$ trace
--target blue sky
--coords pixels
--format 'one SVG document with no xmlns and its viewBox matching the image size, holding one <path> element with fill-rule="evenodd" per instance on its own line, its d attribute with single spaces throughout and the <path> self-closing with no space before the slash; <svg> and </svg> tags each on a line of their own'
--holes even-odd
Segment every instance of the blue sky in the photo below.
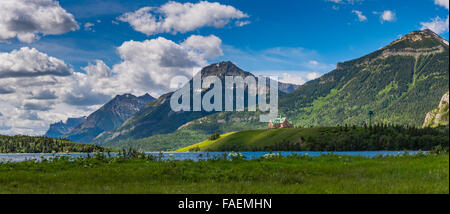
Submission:
<svg viewBox="0 0 450 214">
<path fill-rule="evenodd" d="M 151 39 L 161 36 L 177 42 L 182 41 L 192 34 L 205 35 L 214 34 L 220 38 L 224 46 L 224 55 L 212 61 L 231 60 L 243 69 L 256 72 L 261 71 L 317 71 L 321 73 L 329 71 L 338 62 L 362 56 L 388 44 L 400 36 L 421 28 L 421 22 L 427 22 L 438 16 L 445 19 L 448 13 L 447 8 L 434 4 L 434 0 L 397 1 L 383 0 L 356 0 L 352 3 L 345 2 L 335 3 L 331 1 L 323 0 L 308 1 L 304 0 L 286 0 L 278 1 L 266 0 L 250 1 L 234 0 L 216 1 L 223 4 L 230 5 L 249 15 L 250 24 L 243 27 L 227 26 L 223 28 L 203 27 L 191 32 L 174 34 L 166 33 L 149 36 L 136 31 L 127 23 L 121 22 L 117 25 L 112 23 L 117 17 L 126 12 L 134 11 L 145 6 L 160 6 L 168 1 L 138 0 L 134 1 L 114 0 L 61 0 L 60 5 L 69 12 L 73 14 L 81 26 L 80 30 L 61 35 L 45 36 L 30 46 L 64 60 L 74 66 L 75 71 L 83 72 L 79 67 L 84 67 L 95 59 L 100 59 L 110 66 L 121 61 L 115 49 L 125 41 L 131 40 L 140 41 Z M 294 54 L 287 58 L 276 56 L 284 61 L 269 61 L 261 59 L 266 51 L 277 49 L 288 52 L 298 50 L 305 54 Z M 393 11 L 396 15 L 396 20 L 382 22 L 378 13 L 386 10 Z M 20 42 L 15 41 L 9 44 L 0 43 L 0 51 L 8 51 L 23 46 Z M 324 65 L 317 68 L 306 67 L 301 62 L 315 60 Z M 361 11 L 363 15 L 367 17 L 367 21 L 360 22 L 353 10 Z M 88 22 L 96 24 L 91 28 L 96 32 L 84 30 L 83 25 Z M 440 33 L 444 38 L 448 39 L 449 33 Z M 181 2 L 197 2 L 195 1 L 177 1 Z"/>
<path fill-rule="evenodd" d="M 157 97 L 171 90 L 170 80 L 175 76 L 183 75 L 208 64 L 223 61 L 231 61 L 243 69 L 255 74 L 279 76 L 281 81 L 302 84 L 334 69 L 337 63 L 366 55 L 386 45 L 411 31 L 430 28 L 448 40 L 448 0 L 413 0 L 409 1 L 375 0 L 257 0 L 227 0 L 206 2 L 193 1 L 111 0 L 1 0 L 0 5 L 0 65 L 0 134 L 43 134 L 50 123 L 73 117 L 87 116 L 116 95 L 127 93 L 138 95 L 148 93 Z"/>
</svg>

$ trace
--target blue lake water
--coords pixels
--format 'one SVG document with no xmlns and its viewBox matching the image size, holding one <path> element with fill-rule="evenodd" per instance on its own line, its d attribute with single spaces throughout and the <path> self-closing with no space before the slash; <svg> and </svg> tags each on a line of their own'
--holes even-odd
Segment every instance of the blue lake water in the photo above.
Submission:
<svg viewBox="0 0 450 214">
<path fill-rule="evenodd" d="M 74 158 L 81 157 L 86 157 L 94 154 L 82 153 L 56 153 L 58 154 L 46 153 L 1 153 L 0 156 L 0 162 L 19 162 L 29 160 L 35 160 L 39 161 L 43 158 L 48 159 L 54 156 L 69 156 Z M 342 155 L 371 157 L 382 156 L 389 156 L 402 155 L 406 153 L 403 151 L 352 151 L 348 152 L 273 152 L 274 155 L 279 153 L 283 156 L 302 155 L 307 155 L 311 157 L 324 155 L 329 154 Z M 195 161 L 213 159 L 219 157 L 230 157 L 232 153 L 228 152 L 220 152 L 198 153 L 189 152 L 185 153 L 146 153 L 151 154 L 157 157 L 161 156 L 161 160 L 176 160 L 180 161 L 185 160 L 193 160 Z M 241 152 L 241 154 L 248 160 L 259 158 L 265 155 L 269 154 L 269 152 Z M 416 154 L 422 151 L 407 151 L 408 154 Z M 110 153 L 111 156 L 116 156 L 118 153 Z"/>
</svg>

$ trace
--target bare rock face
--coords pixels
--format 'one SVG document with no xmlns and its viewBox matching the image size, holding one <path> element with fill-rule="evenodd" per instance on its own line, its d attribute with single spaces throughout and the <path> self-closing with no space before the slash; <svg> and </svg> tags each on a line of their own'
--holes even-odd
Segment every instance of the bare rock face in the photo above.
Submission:
<svg viewBox="0 0 450 214">
<path fill-rule="evenodd" d="M 423 127 L 436 127 L 442 125 L 448 125 L 449 123 L 449 92 L 447 92 L 442 98 L 439 104 L 439 106 L 427 114 L 424 122 Z"/>
<path fill-rule="evenodd" d="M 81 124 L 86 120 L 86 117 L 81 117 L 79 118 L 68 118 L 66 122 L 61 121 L 50 125 L 49 129 L 48 130 L 44 136 L 54 138 L 60 138 Z"/>
<path fill-rule="evenodd" d="M 85 121 L 62 136 L 76 142 L 89 143 L 96 137 L 100 134 L 105 131 L 109 131 L 113 130 L 117 128 L 142 108 L 148 103 L 154 100 L 154 98 L 147 94 L 140 97 L 137 97 L 131 94 L 126 94 L 122 95 L 119 95 L 103 106 L 98 110 L 93 113 L 87 117 Z"/>
</svg>

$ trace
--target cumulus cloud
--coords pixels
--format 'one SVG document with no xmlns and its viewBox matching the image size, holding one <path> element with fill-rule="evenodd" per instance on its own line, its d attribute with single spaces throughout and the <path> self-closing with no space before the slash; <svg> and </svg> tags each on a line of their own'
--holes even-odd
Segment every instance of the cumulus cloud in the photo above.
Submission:
<svg viewBox="0 0 450 214">
<path fill-rule="evenodd" d="M 137 95 L 149 93 L 154 97 L 173 90 L 170 84 L 173 77 L 180 76 L 190 77 L 196 71 L 208 64 L 207 60 L 222 56 L 221 41 L 217 36 L 198 36 L 194 35 L 189 37 L 183 42 L 177 43 L 161 37 L 143 41 L 126 41 L 116 50 L 123 61 L 110 67 L 101 60 L 96 60 L 81 68 L 84 72 L 74 72 L 64 61 L 50 56 L 35 49 L 25 48 L 4 53 L 0 53 L 0 110 L 3 114 L 1 121 L 6 121 L 5 125 L 1 124 L 0 134 L 43 134 L 50 123 L 73 117 L 85 116 L 90 114 L 117 94 L 131 93 Z"/>
<path fill-rule="evenodd" d="M 112 72 L 110 68 L 101 60 L 95 60 L 95 64 L 93 64 L 89 63 L 87 67 L 82 68 L 89 76 L 96 77 L 110 77 L 112 74 Z"/>
<path fill-rule="evenodd" d="M 105 85 L 97 75 L 73 72 L 72 69 L 61 60 L 50 56 L 35 49 L 25 48 L 8 52 L 0 53 L 0 110 L 5 116 L 2 117 L 2 121 L 6 121 L 9 126 L 3 126 L 0 134 L 43 134 L 49 123 L 60 120 L 66 119 L 67 117 L 85 115 L 89 114 L 92 110 L 91 106 L 74 106 L 84 102 L 90 104 L 107 101 L 112 95 L 108 94 L 104 94 L 102 89 L 97 86 L 101 84 Z"/>
<path fill-rule="evenodd" d="M 52 107 L 52 103 L 34 102 L 26 102 L 25 104 L 24 102 L 23 109 L 26 110 L 30 110 L 43 111 L 47 111 L 51 109 Z"/>
<path fill-rule="evenodd" d="M 449 0 L 435 0 L 435 4 L 438 5 L 445 7 L 448 11 L 449 9 Z"/>
<path fill-rule="evenodd" d="M 159 7 L 144 7 L 134 12 L 126 13 L 116 19 L 124 22 L 128 22 L 134 29 L 149 36 L 161 33 L 172 33 L 172 34 L 189 32 L 202 27 L 212 27 L 221 28 L 228 24 L 231 20 L 236 19 L 238 20 L 250 17 L 243 12 L 231 6 L 218 3 L 211 3 L 206 1 L 202 1 L 198 3 L 180 3 L 171 1 Z M 243 26 L 249 23 L 244 21 L 245 22 L 236 22 L 238 26 Z"/>
<path fill-rule="evenodd" d="M 448 16 L 446 20 L 443 20 L 439 17 L 437 17 L 433 19 L 432 18 L 431 22 L 421 22 L 422 28 L 421 28 L 422 30 L 427 29 L 429 29 L 433 31 L 438 34 L 444 33 L 449 31 L 449 18 Z"/>
<path fill-rule="evenodd" d="M 30 77 L 46 75 L 64 76 L 68 76 L 72 73 L 72 69 L 67 66 L 63 61 L 47 55 L 38 51 L 34 48 L 24 47 L 18 50 L 14 50 L 10 53 L 0 53 L 0 78 L 15 77 Z"/>
<path fill-rule="evenodd" d="M 193 35 L 188 38 L 183 42 L 179 44 L 161 37 L 140 42 L 132 41 L 125 42 L 118 48 L 118 52 L 123 61 L 113 67 L 113 72 L 117 74 L 117 78 L 122 82 L 126 84 L 132 84 L 135 90 L 151 92 L 161 94 L 170 91 L 170 80 L 176 76 L 192 76 L 193 68 L 200 68 L 208 64 L 206 59 L 212 59 L 223 54 L 221 48 L 221 40 L 217 37 L 213 35 L 205 37 Z"/>
<path fill-rule="evenodd" d="M 72 14 L 69 13 L 59 5 L 58 1 L 48 0 L 2 0 L 0 10 L 0 36 L 0 41 L 7 41 L 16 38 L 22 42 L 30 43 L 38 39 L 40 34 L 47 35 L 56 35 L 80 29 Z"/>
<path fill-rule="evenodd" d="M 433 31 L 438 34 L 445 33 L 449 31 L 449 17 L 448 15 L 446 20 L 444 20 L 440 17 L 438 16 L 434 18 L 429 22 L 422 22 L 420 23 L 422 27 L 421 29 L 429 29 Z M 447 8 L 445 9 L 449 10 L 449 0 L 435 0 L 434 4 Z"/>
<path fill-rule="evenodd" d="M 279 82 L 294 84 L 298 85 L 302 85 L 311 80 L 317 79 L 321 76 L 319 73 L 315 72 L 295 71 L 263 71 L 258 73 L 264 76 L 277 77 Z"/>
<path fill-rule="evenodd" d="M 391 22 L 396 20 L 396 14 L 393 12 L 389 10 L 386 10 L 382 12 L 380 17 L 382 22 Z"/>
<path fill-rule="evenodd" d="M 32 96 L 31 94 L 30 99 L 43 100 L 53 100 L 58 98 L 55 92 L 48 89 L 43 89 L 45 90 L 39 90 L 35 92 L 31 92 Z"/>
<path fill-rule="evenodd" d="M 15 92 L 15 90 L 8 87 L 2 86 L 0 86 L 0 94 L 10 94 Z"/>
<path fill-rule="evenodd" d="M 41 120 L 41 119 L 36 112 L 32 112 L 28 111 L 27 112 L 21 115 L 20 116 L 21 120 L 22 119 L 28 120 L 35 121 Z"/>
<path fill-rule="evenodd" d="M 362 22 L 367 21 L 367 17 L 363 15 L 363 14 L 362 12 L 357 10 L 353 10 L 352 13 L 356 14 L 358 18 L 359 21 Z"/>
</svg>

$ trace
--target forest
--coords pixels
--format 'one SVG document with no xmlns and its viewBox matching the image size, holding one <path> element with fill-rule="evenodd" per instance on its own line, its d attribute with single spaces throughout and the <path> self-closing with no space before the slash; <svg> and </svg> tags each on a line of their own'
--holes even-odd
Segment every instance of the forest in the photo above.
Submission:
<svg viewBox="0 0 450 214">
<path fill-rule="evenodd" d="M 87 144 L 77 143 L 72 142 L 65 139 L 57 139 L 46 137 L 39 137 L 19 135 L 13 136 L 8 136 L 0 135 L 0 153 L 57 153 L 70 152 L 74 153 L 81 152 L 103 152 L 107 150 L 102 147 L 94 145 Z"/>
</svg>

